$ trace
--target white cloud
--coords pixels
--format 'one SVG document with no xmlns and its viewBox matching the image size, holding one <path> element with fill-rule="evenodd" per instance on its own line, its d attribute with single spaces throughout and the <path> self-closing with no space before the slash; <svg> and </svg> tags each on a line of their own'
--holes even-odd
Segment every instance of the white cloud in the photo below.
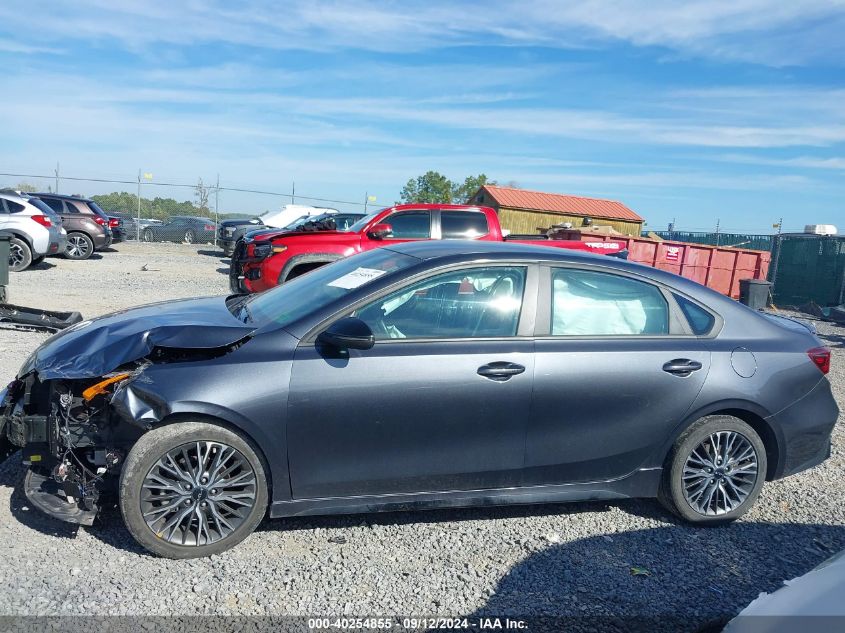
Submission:
<svg viewBox="0 0 845 633">
<path fill-rule="evenodd" d="M 668 0 L 598 0 L 564 3 L 547 0 L 525 3 L 473 0 L 458 2 L 422 0 L 393 3 L 362 0 L 301 0 L 280 4 L 267 0 L 247 3 L 182 1 L 165 3 L 134 3 L 97 0 L 80 1 L 60 0 L 44 10 L 22 0 L 10 0 L 0 10 L 0 20 L 14 28 L 38 23 L 37 33 L 26 27 L 27 38 L 82 38 L 109 48 L 117 43 L 130 50 L 142 50 L 161 43 L 180 46 L 202 43 L 225 43 L 260 49 L 328 51 L 342 49 L 405 52 L 459 45 L 512 44 L 575 48 L 617 41 L 639 46 L 658 46 L 686 55 L 752 62 L 776 66 L 820 61 L 841 65 L 845 44 L 840 36 L 845 23 L 845 5 L 842 0 L 790 2 L 763 0 L 718 0 L 683 2 Z"/>
</svg>

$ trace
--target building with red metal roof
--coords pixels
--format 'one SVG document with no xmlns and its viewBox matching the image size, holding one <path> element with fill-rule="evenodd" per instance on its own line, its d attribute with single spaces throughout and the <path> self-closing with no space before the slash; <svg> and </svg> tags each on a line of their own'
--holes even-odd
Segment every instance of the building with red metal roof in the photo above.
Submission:
<svg viewBox="0 0 845 633">
<path fill-rule="evenodd" d="M 535 233 L 557 224 L 570 223 L 576 228 L 587 225 L 607 225 L 624 234 L 640 236 L 644 219 L 638 214 L 622 203 L 617 201 L 534 191 L 488 184 L 481 187 L 469 201 L 469 204 L 485 205 L 496 209 L 502 227 L 514 233 Z"/>
</svg>

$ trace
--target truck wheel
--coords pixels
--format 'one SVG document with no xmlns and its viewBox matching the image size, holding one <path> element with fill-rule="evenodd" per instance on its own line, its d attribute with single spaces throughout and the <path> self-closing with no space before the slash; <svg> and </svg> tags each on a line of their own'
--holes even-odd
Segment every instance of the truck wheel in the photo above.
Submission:
<svg viewBox="0 0 845 633">
<path fill-rule="evenodd" d="M 222 552 L 238 544 L 253 532 L 265 514 L 268 503 L 268 488 L 265 468 L 255 449 L 241 436 L 225 428 L 202 422 L 181 422 L 151 430 L 142 436 L 129 452 L 120 478 L 119 501 L 125 524 L 136 541 L 151 552 L 167 558 L 184 559 L 208 556 Z"/>
<path fill-rule="evenodd" d="M 17 237 L 12 237 L 10 241 L 9 260 L 9 270 L 16 272 L 22 271 L 29 267 L 32 263 L 32 251 L 25 241 Z"/>
<path fill-rule="evenodd" d="M 731 522 L 746 513 L 756 501 L 764 482 L 767 470 L 767 460 L 765 446 L 757 433 L 746 422 L 727 415 L 705 416 L 696 422 L 679 437 L 670 453 L 667 466 L 664 470 L 659 499 L 666 508 L 687 521 L 696 524 L 718 525 Z"/>
<path fill-rule="evenodd" d="M 86 260 L 94 251 L 94 243 L 87 234 L 79 232 L 73 232 L 68 234 L 67 239 L 67 243 L 65 253 L 65 257 L 72 260 Z"/>
</svg>

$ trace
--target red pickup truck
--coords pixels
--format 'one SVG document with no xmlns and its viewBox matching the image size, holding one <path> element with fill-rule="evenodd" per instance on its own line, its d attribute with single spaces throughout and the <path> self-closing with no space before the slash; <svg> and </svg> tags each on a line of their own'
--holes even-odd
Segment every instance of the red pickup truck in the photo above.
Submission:
<svg viewBox="0 0 845 633">
<path fill-rule="evenodd" d="M 554 240 L 542 235 L 503 235 L 496 212 L 490 207 L 435 204 L 408 204 L 386 208 L 365 216 L 344 231 L 318 231 L 302 232 L 292 231 L 264 232 L 255 238 L 248 237 L 238 243 L 232 256 L 230 271 L 230 289 L 236 293 L 264 291 L 325 264 L 364 251 L 406 241 L 438 239 L 474 239 L 488 241 L 514 241 L 587 251 L 624 257 L 625 245 L 623 241 L 606 241 Z"/>
</svg>

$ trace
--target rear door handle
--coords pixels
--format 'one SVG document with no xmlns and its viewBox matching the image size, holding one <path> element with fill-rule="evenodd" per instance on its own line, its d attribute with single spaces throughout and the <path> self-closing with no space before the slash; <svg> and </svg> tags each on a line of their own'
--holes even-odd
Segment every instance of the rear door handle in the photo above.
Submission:
<svg viewBox="0 0 845 633">
<path fill-rule="evenodd" d="M 693 372 L 702 369 L 702 365 L 700 362 L 688 359 L 675 359 L 665 363 L 663 366 L 663 371 L 682 377 L 688 376 Z"/>
<path fill-rule="evenodd" d="M 497 381 L 507 381 L 511 376 L 520 374 L 525 371 L 525 367 L 515 363 L 502 361 L 487 364 L 478 368 L 477 373 L 482 376 Z"/>
</svg>

